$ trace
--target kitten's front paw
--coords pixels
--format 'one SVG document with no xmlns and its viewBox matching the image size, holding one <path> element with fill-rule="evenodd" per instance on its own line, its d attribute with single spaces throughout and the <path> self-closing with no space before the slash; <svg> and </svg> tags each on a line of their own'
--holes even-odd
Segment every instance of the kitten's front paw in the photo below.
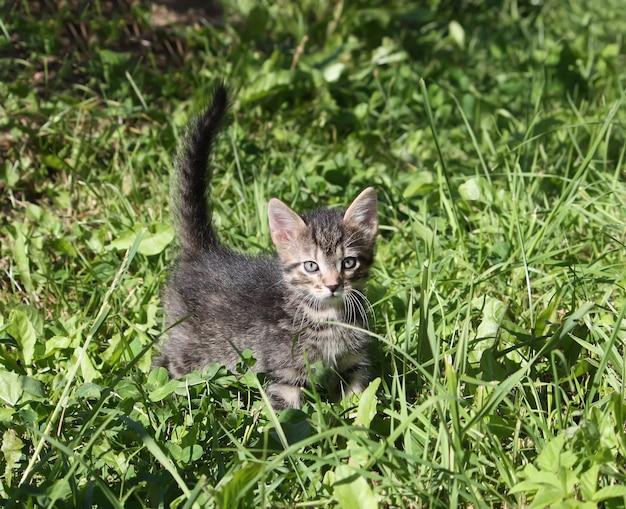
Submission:
<svg viewBox="0 0 626 509">
<path fill-rule="evenodd" d="M 350 370 L 341 377 L 341 388 L 344 398 L 348 398 L 354 394 L 363 392 L 370 380 L 368 369 L 365 367 L 359 366 Z"/>
<path fill-rule="evenodd" d="M 302 393 L 301 387 L 286 384 L 272 383 L 267 387 L 267 394 L 274 410 L 281 410 L 291 408 L 300 409 Z"/>
</svg>

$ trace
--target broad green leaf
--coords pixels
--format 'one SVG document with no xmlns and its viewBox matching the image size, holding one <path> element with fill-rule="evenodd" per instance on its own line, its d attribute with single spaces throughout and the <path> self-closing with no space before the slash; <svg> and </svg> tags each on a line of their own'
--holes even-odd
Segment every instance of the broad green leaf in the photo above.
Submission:
<svg viewBox="0 0 626 509">
<path fill-rule="evenodd" d="M 58 155 L 54 154 L 47 154 L 43 156 L 43 163 L 50 168 L 57 170 L 62 170 L 66 165 L 62 159 Z"/>
<path fill-rule="evenodd" d="M 42 336 L 44 331 L 44 320 L 40 311 L 35 308 L 35 307 L 23 304 L 18 304 L 13 308 L 13 312 L 18 310 L 24 313 L 28 317 L 38 336 Z"/>
<path fill-rule="evenodd" d="M 612 485 L 601 488 L 596 492 L 592 499 L 593 502 L 602 502 L 614 498 L 626 498 L 626 485 L 619 485 L 615 484 L 617 485 Z"/>
<path fill-rule="evenodd" d="M 70 483 L 66 482 L 66 480 L 61 478 L 52 482 L 50 486 L 47 489 L 46 495 L 53 500 L 63 500 L 71 494 L 71 488 Z"/>
<path fill-rule="evenodd" d="M 524 493 L 533 493 L 544 487 L 546 483 L 541 483 L 534 481 L 527 480 L 525 481 L 521 481 L 516 484 L 509 490 L 509 494 Z"/>
<path fill-rule="evenodd" d="M 126 399 L 137 400 L 141 398 L 142 394 L 137 385 L 129 380 L 122 380 L 116 387 L 117 394 L 122 398 Z"/>
<path fill-rule="evenodd" d="M 9 188 L 12 188 L 19 180 L 20 175 L 19 172 L 15 171 L 16 165 L 12 164 L 12 162 L 8 160 L 4 160 L 0 165 L 0 182 L 5 182 Z"/>
<path fill-rule="evenodd" d="M 19 348 L 19 354 L 25 366 L 31 366 L 33 362 L 35 350 L 35 346 L 37 341 L 37 333 L 28 315 L 21 310 L 13 310 L 9 317 L 9 322 L 8 333 L 17 341 Z"/>
<path fill-rule="evenodd" d="M 12 254 L 13 260 L 15 263 L 19 272 L 19 280 L 28 293 L 33 293 L 33 286 L 30 268 L 30 262 L 28 254 L 26 235 L 23 231 L 24 229 L 22 225 L 17 223 L 14 223 L 16 233 L 14 239 Z"/>
<path fill-rule="evenodd" d="M 561 463 L 561 458 L 565 441 L 565 437 L 561 434 L 548 441 L 539 455 L 536 460 L 537 467 L 541 470 L 549 472 L 553 472 Z"/>
<path fill-rule="evenodd" d="M 105 66 L 118 66 L 128 61 L 131 55 L 127 52 L 113 51 L 106 49 L 100 48 L 98 51 L 98 55 Z"/>
<path fill-rule="evenodd" d="M 619 55 L 620 53 L 620 46 L 617 44 L 613 43 L 611 44 L 607 44 L 602 48 L 601 55 L 604 58 L 613 58 Z"/>
<path fill-rule="evenodd" d="M 376 406 L 378 401 L 376 395 L 376 393 L 380 385 L 381 379 L 378 377 L 373 380 L 370 383 L 360 396 L 356 420 L 356 424 L 359 424 L 365 427 L 369 427 L 372 420 L 376 414 L 377 410 Z"/>
<path fill-rule="evenodd" d="M 425 193 L 432 187 L 434 180 L 432 172 L 426 171 L 422 171 L 412 175 L 411 179 L 404 189 L 402 195 L 406 200 Z"/>
<path fill-rule="evenodd" d="M 13 419 L 14 417 L 15 410 L 11 407 L 2 405 L 0 405 L 0 421 L 9 421 Z M 0 398 L 0 403 L 2 402 Z"/>
<path fill-rule="evenodd" d="M 154 390 L 149 393 L 149 399 L 154 402 L 160 401 L 162 400 L 171 394 L 174 393 L 180 384 L 180 380 L 170 380 L 170 381 Z"/>
<path fill-rule="evenodd" d="M 331 64 L 324 69 L 323 74 L 325 80 L 330 83 L 337 81 L 341 76 L 341 74 L 345 68 L 345 64 L 338 62 Z"/>
<path fill-rule="evenodd" d="M 584 498 L 588 500 L 592 500 L 598 487 L 598 477 L 600 466 L 598 463 L 595 463 L 590 466 L 590 468 L 583 472 L 579 476 L 579 482 L 580 490 Z"/>
<path fill-rule="evenodd" d="M 77 256 L 77 251 L 74 245 L 70 240 L 72 239 L 60 238 L 58 239 L 54 239 L 51 244 L 53 251 L 57 252 L 57 253 L 66 255 L 73 258 Z"/>
<path fill-rule="evenodd" d="M 27 393 L 35 399 L 46 399 L 46 394 L 44 390 L 44 386 L 42 382 L 31 377 L 23 375 L 19 379 L 20 387 L 23 391 Z"/>
<path fill-rule="evenodd" d="M 506 259 L 508 257 L 511 250 L 511 246 L 508 242 L 504 241 L 500 241 L 493 244 L 491 249 L 492 253 L 496 256 L 502 260 Z"/>
<path fill-rule="evenodd" d="M 181 447 L 181 446 L 172 442 L 166 442 L 166 447 L 174 460 L 181 463 L 186 464 L 199 460 L 203 454 L 203 450 L 201 446 L 197 444 L 185 447 Z"/>
<path fill-rule="evenodd" d="M 102 387 L 96 384 L 92 383 L 85 383 L 78 387 L 75 393 L 75 397 L 78 399 L 98 399 L 101 397 Z"/>
<path fill-rule="evenodd" d="M 414 225 L 414 230 L 416 237 L 421 239 L 425 241 L 427 245 L 431 245 L 433 241 L 435 235 L 432 229 L 425 225 L 416 221 L 412 224 Z"/>
<path fill-rule="evenodd" d="M 384 37 L 382 41 L 382 45 L 377 48 L 372 54 L 372 63 L 376 65 L 388 65 L 406 60 L 408 57 L 407 53 L 401 49 L 397 42 L 390 38 Z"/>
<path fill-rule="evenodd" d="M 187 463 L 195 462 L 201 458 L 204 452 L 202 446 L 196 444 L 188 446 L 183 449 L 183 458 L 186 458 Z"/>
<path fill-rule="evenodd" d="M 8 405 L 13 406 L 18 402 L 22 393 L 19 383 L 19 376 L 17 373 L 0 370 L 0 400 Z"/>
<path fill-rule="evenodd" d="M 74 346 L 75 348 L 74 340 L 68 336 L 55 336 L 45 341 L 45 350 L 44 357 L 46 357 L 58 350 L 62 350 Z"/>
<path fill-rule="evenodd" d="M 491 380 L 503 380 L 506 378 L 507 372 L 505 368 L 498 362 L 494 353 L 494 347 L 484 349 L 480 355 L 480 368 L 482 373 L 482 377 Z M 471 362 L 475 356 L 475 352 L 471 351 L 468 355 Z"/>
<path fill-rule="evenodd" d="M 121 334 L 117 333 L 110 336 L 107 349 L 99 356 L 104 361 L 105 361 L 110 365 L 114 365 L 120 358 L 124 352 L 127 344 L 125 340 Z"/>
<path fill-rule="evenodd" d="M 145 388 L 149 391 L 149 396 L 150 400 L 155 402 L 160 401 L 176 391 L 176 390 L 181 384 L 179 380 L 171 380 L 168 373 L 167 369 L 162 367 L 157 367 L 150 372 L 147 379 Z"/>
<path fill-rule="evenodd" d="M 3 454 L 5 463 L 4 481 L 10 488 L 13 474 L 13 470 L 21 458 L 22 450 L 24 444 L 13 429 L 9 429 L 4 432 L 2 439 L 2 444 L 0 448 Z"/>
<path fill-rule="evenodd" d="M 134 245 L 136 240 L 138 236 L 142 233 L 143 227 L 139 225 L 137 225 L 132 228 L 127 229 L 121 232 L 117 235 L 113 241 L 106 245 L 106 249 L 109 250 L 125 251 L 129 249 Z"/>
<path fill-rule="evenodd" d="M 114 240 L 107 244 L 106 249 L 110 250 L 125 251 L 131 248 L 136 242 L 138 237 L 141 236 L 137 252 L 144 255 L 149 256 L 155 255 L 160 253 L 174 240 L 175 236 L 174 230 L 171 225 L 161 223 L 157 223 L 148 226 L 144 225 L 136 225 L 120 233 Z"/>
<path fill-rule="evenodd" d="M 84 351 L 82 346 L 75 349 L 73 358 L 76 363 L 80 358 L 80 370 L 83 378 L 85 382 L 91 382 L 100 376 L 100 373 L 95 368 L 89 356 L 88 352 Z"/>
<path fill-rule="evenodd" d="M 564 497 L 569 494 L 563 492 L 559 487 L 554 487 L 552 484 L 541 488 L 536 494 L 532 500 L 531 504 L 527 507 L 531 509 L 547 508 L 557 503 L 562 501 Z"/>
<path fill-rule="evenodd" d="M 294 444 L 307 438 L 313 434 L 313 429 L 309 421 L 306 413 L 300 410 L 294 409 L 287 409 L 280 413 L 279 417 L 279 421 L 285 436 L 289 444 Z"/>
<path fill-rule="evenodd" d="M 164 444 L 170 455 L 174 461 L 180 461 L 182 454 L 182 447 L 179 445 L 170 441 L 169 441 Z"/>
<path fill-rule="evenodd" d="M 362 120 L 367 116 L 369 109 L 369 107 L 367 103 L 359 103 L 353 108 L 353 112 L 357 119 Z"/>
<path fill-rule="evenodd" d="M 452 20 L 448 25 L 449 33 L 451 38 L 459 48 L 463 49 L 465 45 L 465 32 L 462 26 L 456 21 Z"/>
<path fill-rule="evenodd" d="M 549 300 L 548 304 L 538 315 L 535 324 L 535 335 L 538 337 L 542 336 L 548 333 L 549 328 L 554 321 L 556 312 L 560 303 L 560 295 L 558 291 L 555 291 L 553 297 Z"/>
<path fill-rule="evenodd" d="M 477 338 L 493 338 L 496 336 L 506 312 L 507 306 L 504 302 L 492 297 L 485 297 L 484 305 L 482 307 L 482 320 L 478 326 L 476 332 Z"/>
<path fill-rule="evenodd" d="M 377 498 L 367 481 L 359 472 L 347 465 L 339 465 L 335 470 L 335 482 L 333 486 L 334 495 L 336 496 L 340 507 L 344 509 L 374 509 L 378 508 Z"/>
<path fill-rule="evenodd" d="M 276 71 L 263 72 L 253 80 L 251 80 L 249 86 L 241 90 L 238 99 L 243 104 L 259 100 L 269 95 L 278 91 L 291 84 L 295 74 L 288 70 L 274 70 Z"/>
<path fill-rule="evenodd" d="M 483 200 L 483 193 L 480 184 L 480 179 L 477 177 L 473 177 L 463 182 L 459 187 L 459 193 L 464 200 L 471 201 L 476 201 Z"/>
<path fill-rule="evenodd" d="M 160 253 L 174 240 L 175 236 L 173 227 L 170 225 L 158 223 L 159 224 L 152 225 L 144 235 L 139 246 L 138 251 L 141 254 L 148 256 L 152 256 Z"/>
<path fill-rule="evenodd" d="M 169 382 L 170 378 L 167 369 L 159 366 L 152 370 L 148 375 L 146 383 L 146 388 L 151 391 L 163 386 Z"/>
</svg>

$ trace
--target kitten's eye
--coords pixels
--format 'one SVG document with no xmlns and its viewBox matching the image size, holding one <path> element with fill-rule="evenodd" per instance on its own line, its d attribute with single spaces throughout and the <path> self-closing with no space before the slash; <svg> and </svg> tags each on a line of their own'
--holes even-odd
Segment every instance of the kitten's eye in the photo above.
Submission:
<svg viewBox="0 0 626 509">
<path fill-rule="evenodd" d="M 306 272 L 313 273 L 318 271 L 319 267 L 317 263 L 313 261 L 305 261 L 303 265 Z"/>
<path fill-rule="evenodd" d="M 342 267 L 343 269 L 348 270 L 355 268 L 357 264 L 357 258 L 355 257 L 346 257 L 342 262 Z"/>
</svg>

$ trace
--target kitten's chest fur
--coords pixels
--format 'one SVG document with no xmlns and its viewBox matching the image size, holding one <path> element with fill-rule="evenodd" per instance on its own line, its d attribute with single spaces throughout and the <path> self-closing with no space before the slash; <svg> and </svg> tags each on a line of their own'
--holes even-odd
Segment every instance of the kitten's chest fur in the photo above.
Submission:
<svg viewBox="0 0 626 509">
<path fill-rule="evenodd" d="M 307 353 L 309 362 L 321 362 L 326 366 L 341 371 L 351 364 L 355 356 L 362 355 L 361 351 L 367 340 L 363 330 L 358 330 L 364 325 L 361 317 L 347 315 L 345 310 L 337 309 L 309 312 L 306 316 L 294 315 L 294 325 L 293 332 L 307 349 Z"/>
</svg>

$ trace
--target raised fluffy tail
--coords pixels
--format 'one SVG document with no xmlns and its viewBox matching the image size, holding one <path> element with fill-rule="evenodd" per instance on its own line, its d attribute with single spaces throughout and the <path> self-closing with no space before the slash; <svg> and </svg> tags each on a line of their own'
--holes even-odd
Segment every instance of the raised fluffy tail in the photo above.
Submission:
<svg viewBox="0 0 626 509">
<path fill-rule="evenodd" d="M 213 146 L 228 108 L 228 91 L 224 84 L 220 83 L 215 88 L 210 106 L 200 115 L 190 122 L 176 158 L 176 178 L 173 195 L 173 211 L 183 251 L 196 252 L 213 249 L 217 244 L 217 239 L 213 228 L 208 197 L 209 184 L 212 176 L 209 160 Z"/>
</svg>

